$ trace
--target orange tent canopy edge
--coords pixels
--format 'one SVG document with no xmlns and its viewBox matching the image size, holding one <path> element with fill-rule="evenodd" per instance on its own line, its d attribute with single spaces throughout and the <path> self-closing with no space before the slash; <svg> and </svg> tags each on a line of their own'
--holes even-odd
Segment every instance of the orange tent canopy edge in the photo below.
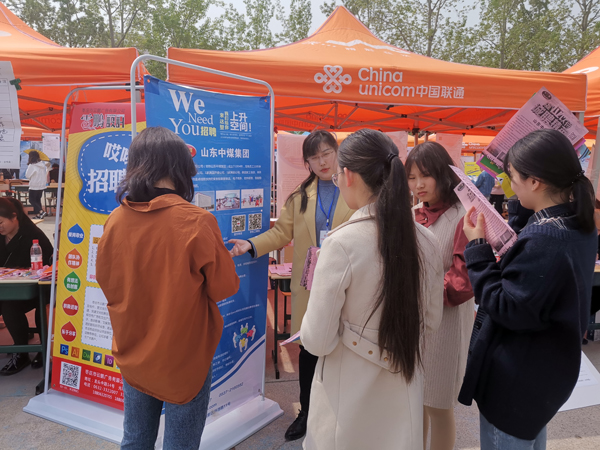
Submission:
<svg viewBox="0 0 600 450">
<path fill-rule="evenodd" d="M 21 124 L 26 130 L 25 136 L 31 138 L 40 138 L 42 132 L 59 132 L 62 125 L 62 109 L 65 98 L 72 89 L 78 87 L 105 85 L 128 85 L 131 66 L 138 54 L 136 48 L 68 48 L 60 46 L 30 28 L 4 5 L 0 2 L 0 61 L 11 61 L 15 78 L 21 79 L 20 85 L 22 89 L 18 91 Z M 108 102 L 129 101 L 129 93 L 125 91 L 88 91 L 79 93 L 71 101 Z M 139 67 L 137 77 L 139 82 L 146 71 L 143 65 Z"/>
<path fill-rule="evenodd" d="M 310 131 L 316 128 L 350 131 L 365 127 L 391 131 L 395 130 L 463 133 L 481 135 L 496 134 L 514 113 L 541 87 L 545 87 L 560 99 L 572 112 L 583 112 L 586 108 L 586 79 L 584 75 L 504 70 L 446 62 L 415 54 L 390 45 L 376 37 L 344 7 L 338 7 L 320 28 L 306 39 L 284 46 L 270 49 L 232 52 L 208 50 L 168 48 L 169 58 L 266 81 L 273 87 L 276 97 L 276 126 L 281 129 Z M 244 82 L 195 71 L 174 65 L 168 65 L 168 80 L 174 83 L 239 94 L 265 94 L 263 88 Z"/>
</svg>

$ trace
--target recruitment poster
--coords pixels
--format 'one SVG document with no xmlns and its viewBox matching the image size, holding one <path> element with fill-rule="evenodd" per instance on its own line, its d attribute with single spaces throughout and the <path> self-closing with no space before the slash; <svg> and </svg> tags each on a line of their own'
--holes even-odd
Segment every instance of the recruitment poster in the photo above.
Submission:
<svg viewBox="0 0 600 450">
<path fill-rule="evenodd" d="M 128 149 L 131 142 L 131 104 L 96 103 L 92 104 L 76 104 L 72 110 L 66 173 L 64 205 L 57 270 L 57 287 L 53 358 L 52 388 L 67 393 L 123 410 L 123 397 L 121 376 L 111 353 L 112 331 L 105 298 L 96 280 L 95 262 L 98 243 L 103 231 L 103 226 L 111 211 L 118 206 L 115 197 L 118 185 L 125 175 L 128 158 Z M 141 104 L 137 114 L 139 129 L 144 127 L 144 110 Z"/>
<path fill-rule="evenodd" d="M 582 139 L 588 131 L 560 100 L 543 87 L 525 103 L 525 104 L 506 124 L 484 151 L 482 159 L 478 162 L 482 169 L 487 171 L 493 175 L 503 172 L 504 160 L 506 155 L 512 146 L 520 139 L 534 131 L 542 129 L 551 129 L 562 132 L 577 149 L 586 142 Z"/>
<path fill-rule="evenodd" d="M 270 137 L 270 101 L 268 97 L 238 96 L 214 93 L 178 86 L 146 75 L 144 80 L 147 126 L 164 126 L 181 136 L 191 149 L 198 173 L 194 178 L 195 203 L 216 216 L 225 244 L 230 239 L 247 239 L 269 229 L 270 211 L 270 168 L 271 160 Z M 254 260 L 247 254 L 235 259 L 240 285 L 238 293 L 217 303 L 224 320 L 223 333 L 213 361 L 213 376 L 207 422 L 214 420 L 261 394 L 266 351 L 267 256 Z"/>
</svg>

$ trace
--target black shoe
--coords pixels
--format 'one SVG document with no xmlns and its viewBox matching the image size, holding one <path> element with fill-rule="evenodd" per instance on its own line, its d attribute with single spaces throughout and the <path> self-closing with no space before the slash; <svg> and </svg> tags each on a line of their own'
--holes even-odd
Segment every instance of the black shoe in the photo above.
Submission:
<svg viewBox="0 0 600 450">
<path fill-rule="evenodd" d="M 307 428 L 307 413 L 301 410 L 300 410 L 297 417 L 293 423 L 289 426 L 285 434 L 286 441 L 292 441 L 297 440 L 305 436 Z"/>
<path fill-rule="evenodd" d="M 19 372 L 28 366 L 31 363 L 28 353 L 16 353 L 11 355 L 9 361 L 0 371 L 0 375 L 6 376 L 15 374 Z"/>
<path fill-rule="evenodd" d="M 43 356 L 41 352 L 38 352 L 34 358 L 31 363 L 31 367 L 35 369 L 43 367 Z"/>
</svg>

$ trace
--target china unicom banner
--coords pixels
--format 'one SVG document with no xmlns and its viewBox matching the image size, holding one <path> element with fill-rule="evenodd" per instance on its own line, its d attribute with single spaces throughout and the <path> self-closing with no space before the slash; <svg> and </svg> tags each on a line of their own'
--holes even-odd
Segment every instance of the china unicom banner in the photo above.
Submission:
<svg viewBox="0 0 600 450">
<path fill-rule="evenodd" d="M 123 396 L 121 376 L 111 352 L 112 344 L 112 329 L 107 308 L 107 301 L 96 281 L 95 265 L 98 242 L 103 232 L 104 223 L 111 211 L 117 207 L 116 190 L 126 172 L 131 135 L 131 104 L 99 103 L 75 104 L 72 110 L 63 205 L 64 205 L 57 270 L 57 286 L 52 375 L 52 388 L 72 395 L 117 408 L 123 409 Z M 141 104 L 137 112 L 138 130 L 144 128 L 144 110 Z"/>
<path fill-rule="evenodd" d="M 247 239 L 269 229 L 270 211 L 270 101 L 268 97 L 236 96 L 209 92 L 178 86 L 146 75 L 144 82 L 147 126 L 163 126 L 175 132 L 188 144 L 198 172 L 194 179 L 194 203 L 216 215 L 225 244 L 230 239 Z M 223 334 L 213 361 L 213 376 L 207 422 L 213 420 L 261 394 L 266 348 L 267 256 L 254 260 L 247 254 L 235 259 L 240 286 L 237 294 L 218 303 L 224 322 Z"/>
</svg>

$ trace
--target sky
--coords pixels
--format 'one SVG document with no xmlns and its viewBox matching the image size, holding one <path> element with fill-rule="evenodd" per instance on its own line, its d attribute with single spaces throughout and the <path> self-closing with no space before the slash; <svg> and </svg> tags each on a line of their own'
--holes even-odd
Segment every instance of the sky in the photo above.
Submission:
<svg viewBox="0 0 600 450">
<path fill-rule="evenodd" d="M 323 2 L 323 0 L 311 0 L 312 14 L 312 24 L 308 34 L 313 33 L 327 18 L 320 10 L 320 6 Z M 245 5 L 243 0 L 225 0 L 225 3 L 231 4 L 240 12 L 245 12 Z M 271 31 L 275 33 L 282 31 L 280 22 L 274 19 L 272 21 Z M 223 10 L 213 7 L 209 10 L 208 15 L 216 18 L 222 14 Z M 287 13 L 289 13 L 290 0 L 280 0 Z"/>
</svg>

